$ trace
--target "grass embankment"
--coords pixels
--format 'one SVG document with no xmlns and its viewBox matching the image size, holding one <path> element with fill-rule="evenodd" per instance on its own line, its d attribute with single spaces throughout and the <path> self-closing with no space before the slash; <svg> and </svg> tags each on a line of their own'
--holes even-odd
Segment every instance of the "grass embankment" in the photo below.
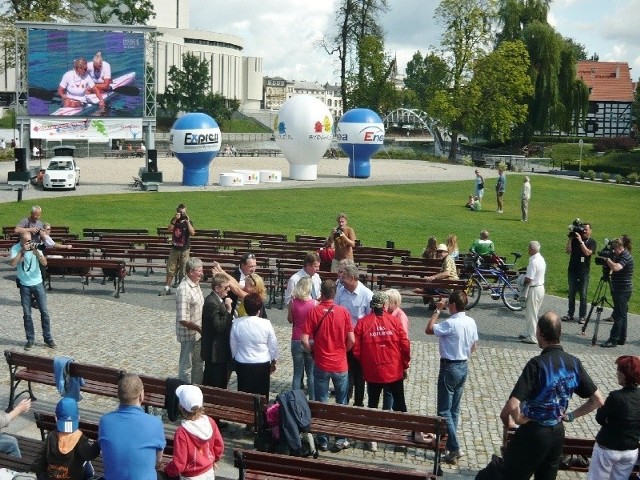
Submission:
<svg viewBox="0 0 640 480">
<path fill-rule="evenodd" d="M 628 186 L 541 176 L 532 176 L 532 198 L 530 204 L 530 222 L 520 222 L 519 195 L 522 180 L 520 175 L 510 174 L 508 178 L 505 214 L 496 214 L 493 191 L 495 180 L 489 181 L 482 212 L 472 212 L 462 206 L 473 187 L 473 181 L 409 185 L 339 188 L 177 193 L 132 194 L 44 199 L 38 201 L 44 210 L 43 219 L 57 225 L 69 225 L 76 234 L 84 227 L 154 228 L 166 225 L 177 204 L 185 202 L 197 227 L 249 231 L 286 233 L 292 240 L 296 234 L 326 235 L 334 224 L 335 214 L 344 211 L 349 215 L 350 221 L 364 245 L 385 246 L 388 239 L 394 241 L 397 248 L 408 248 L 415 256 L 420 254 L 428 236 L 434 235 L 442 242 L 450 232 L 457 234 L 461 252 L 465 251 L 482 229 L 488 229 L 499 253 L 508 256 L 510 252 L 519 251 L 526 255 L 518 264 L 525 267 L 528 241 L 535 239 L 541 242 L 543 255 L 547 262 L 547 293 L 563 296 L 567 294 L 566 270 L 568 258 L 565 252 L 568 225 L 577 217 L 592 223 L 595 239 L 601 249 L 604 237 L 613 238 L 627 232 L 637 242 L 640 237 L 640 228 L 637 221 L 637 207 L 640 203 L 640 188 Z M 26 215 L 30 204 L 13 202 L 3 205 L 4 224 L 9 224 Z M 591 299 L 602 273 L 600 266 L 593 266 L 589 297 Z M 630 304 L 632 312 L 640 313 L 640 295 L 634 294 Z M 634 280 L 636 289 L 640 288 L 640 270 L 636 269 Z"/>
</svg>

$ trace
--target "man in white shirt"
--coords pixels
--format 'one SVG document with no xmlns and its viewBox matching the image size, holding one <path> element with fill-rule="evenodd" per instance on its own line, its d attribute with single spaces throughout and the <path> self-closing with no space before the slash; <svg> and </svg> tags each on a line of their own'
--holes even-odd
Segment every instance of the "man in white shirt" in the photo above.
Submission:
<svg viewBox="0 0 640 480">
<path fill-rule="evenodd" d="M 338 290 L 334 299 L 334 303 L 348 309 L 353 327 L 357 325 L 358 321 L 371 311 L 370 304 L 373 295 L 372 291 L 359 281 L 359 274 L 357 265 L 353 264 L 346 264 L 342 270 L 342 276 L 341 278 L 343 287 Z M 349 351 L 347 357 L 349 368 L 349 399 L 353 388 L 353 394 L 354 406 L 364 406 L 364 390 L 365 384 L 362 373 L 362 369 L 360 364 L 351 351 Z"/>
<path fill-rule="evenodd" d="M 528 206 L 531 195 L 531 186 L 529 177 L 525 176 L 524 178 L 522 191 L 521 194 L 521 201 L 522 221 L 525 222 L 528 220 Z"/>
<path fill-rule="evenodd" d="M 320 265 L 320 259 L 317 253 L 313 252 L 305 256 L 303 268 L 290 277 L 285 293 L 285 305 L 290 303 L 292 294 L 299 280 L 305 277 L 310 277 L 312 281 L 311 297 L 317 300 L 320 296 L 320 291 L 321 279 L 317 272 L 319 271 Z"/>
<path fill-rule="evenodd" d="M 528 250 L 530 257 L 525 276 L 524 283 L 525 284 L 522 296 L 526 298 L 525 321 L 525 332 L 518 337 L 522 343 L 534 344 L 538 344 L 536 332 L 540 308 L 544 299 L 545 290 L 544 286 L 546 269 L 546 263 L 540 252 L 540 243 L 534 240 L 529 243 Z"/>
<path fill-rule="evenodd" d="M 87 64 L 87 72 L 95 84 L 95 87 L 102 92 L 109 90 L 112 78 L 111 71 L 111 67 L 109 63 L 103 60 L 101 52 L 97 52 L 92 61 Z"/>
</svg>

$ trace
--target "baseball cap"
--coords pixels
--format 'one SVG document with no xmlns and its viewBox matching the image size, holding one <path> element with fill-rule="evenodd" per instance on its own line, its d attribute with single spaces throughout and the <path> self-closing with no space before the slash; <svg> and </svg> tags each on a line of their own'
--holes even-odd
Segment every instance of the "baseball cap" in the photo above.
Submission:
<svg viewBox="0 0 640 480">
<path fill-rule="evenodd" d="M 77 430 L 79 426 L 79 415 L 78 406 L 76 400 L 66 396 L 59 401 L 56 407 L 55 414 L 57 423 L 57 431 L 65 433 L 71 433 Z"/>
<path fill-rule="evenodd" d="M 439 244 L 436 250 L 439 251 L 448 251 L 448 249 L 446 245 L 444 244 Z"/>
<path fill-rule="evenodd" d="M 380 291 L 376 291 L 373 295 L 371 300 L 370 303 L 370 307 L 373 308 L 382 308 L 387 301 L 388 303 L 388 295 L 384 292 Z"/>
<path fill-rule="evenodd" d="M 176 395 L 182 408 L 188 412 L 192 412 L 195 407 L 203 407 L 203 396 L 202 392 L 200 388 L 194 385 L 180 385 L 176 390 Z"/>
</svg>

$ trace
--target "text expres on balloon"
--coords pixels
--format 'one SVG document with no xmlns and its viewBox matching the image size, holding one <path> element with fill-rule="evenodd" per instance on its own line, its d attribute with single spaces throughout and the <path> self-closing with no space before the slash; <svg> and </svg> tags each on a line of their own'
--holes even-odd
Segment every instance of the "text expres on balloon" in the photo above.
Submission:
<svg viewBox="0 0 640 480">
<path fill-rule="evenodd" d="M 333 118 L 327 106 L 320 100 L 310 95 L 295 95 L 283 104 L 274 122 L 274 132 L 276 142 L 284 154 L 290 165 L 290 178 L 296 180 L 317 180 L 317 164 L 329 147 L 333 137 Z"/>
<path fill-rule="evenodd" d="M 347 111 L 338 122 L 336 129 L 336 139 L 340 148 L 346 153 L 350 160 L 348 170 L 349 177 L 360 178 L 368 178 L 370 174 L 370 157 L 383 146 L 385 132 L 383 123 L 380 117 L 372 110 L 359 108 Z"/>
<path fill-rule="evenodd" d="M 209 175 L 209 164 L 220 150 L 221 142 L 221 133 L 218 125 L 212 117 L 202 113 L 189 113 L 178 119 L 173 126 L 170 133 L 170 140 L 171 150 L 183 165 L 183 185 L 190 186 L 201 186 L 208 185 Z"/>
</svg>

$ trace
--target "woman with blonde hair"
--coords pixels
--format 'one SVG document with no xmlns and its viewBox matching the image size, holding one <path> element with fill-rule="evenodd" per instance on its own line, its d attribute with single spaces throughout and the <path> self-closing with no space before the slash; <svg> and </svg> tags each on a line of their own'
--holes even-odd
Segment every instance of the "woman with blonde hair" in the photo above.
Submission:
<svg viewBox="0 0 640 480">
<path fill-rule="evenodd" d="M 449 234 L 447 238 L 446 244 L 448 249 L 449 255 L 455 260 L 457 260 L 459 256 L 459 250 L 458 246 L 457 237 L 455 234 Z"/>
<path fill-rule="evenodd" d="M 314 364 L 312 354 L 305 349 L 300 340 L 306 321 L 308 313 L 317 303 L 311 296 L 312 282 L 311 277 L 306 276 L 300 279 L 294 289 L 291 300 L 288 306 L 288 320 L 292 325 L 291 348 L 291 352 L 293 360 L 293 370 L 292 389 L 299 389 L 302 383 L 303 371 L 306 375 L 308 384 L 308 393 L 311 400 L 315 400 L 314 393 L 314 385 L 313 372 Z"/>
<path fill-rule="evenodd" d="M 243 288 L 234 277 L 223 270 L 221 266 L 215 261 L 212 270 L 213 274 L 219 273 L 225 275 L 229 283 L 230 290 L 237 296 L 238 300 L 236 307 L 236 317 L 242 317 L 246 315 L 246 311 L 243 302 L 244 298 L 248 295 L 254 293 L 258 294 L 261 298 L 263 302 L 262 309 L 258 316 L 262 318 L 267 318 L 266 310 L 264 307 L 264 303 L 267 298 L 267 290 L 263 279 L 257 273 L 252 273 L 245 277 L 245 285 Z"/>
<path fill-rule="evenodd" d="M 406 314 L 400 307 L 402 299 L 400 294 L 398 290 L 394 289 L 388 289 L 384 291 L 388 295 L 388 299 L 387 312 L 389 313 L 399 321 L 406 333 L 409 338 L 409 323 L 408 318 Z"/>
</svg>

